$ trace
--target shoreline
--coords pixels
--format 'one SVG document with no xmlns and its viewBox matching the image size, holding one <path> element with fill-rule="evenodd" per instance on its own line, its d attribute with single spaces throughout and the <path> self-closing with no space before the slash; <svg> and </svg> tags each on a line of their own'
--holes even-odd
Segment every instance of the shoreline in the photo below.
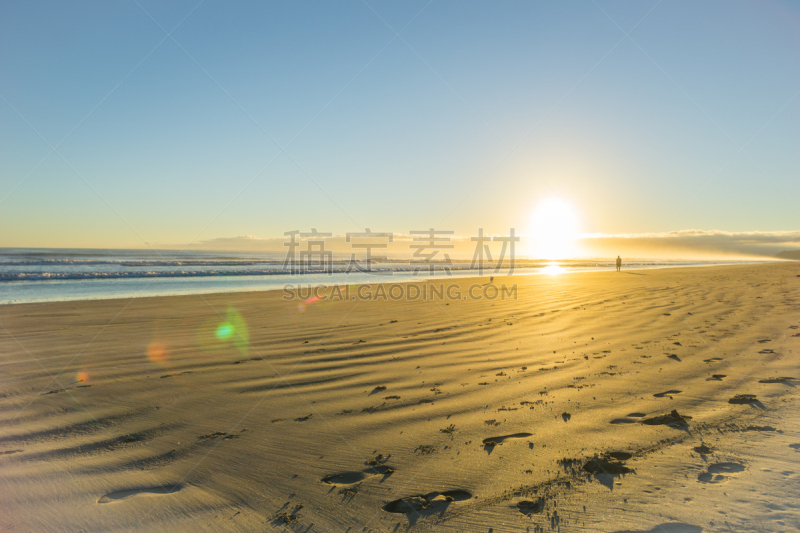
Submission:
<svg viewBox="0 0 800 533">
<path fill-rule="evenodd" d="M 110 300 L 123 300 L 143 298 L 155 298 L 202 295 L 252 293 L 281 291 L 287 285 L 299 286 L 314 285 L 341 286 L 353 284 L 371 284 L 416 283 L 415 279 L 408 279 L 407 272 L 399 271 L 401 281 L 386 280 L 375 282 L 363 281 L 346 283 L 342 282 L 327 284 L 323 282 L 306 284 L 291 282 L 279 286 L 253 289 L 248 287 L 221 291 L 219 287 L 182 292 L 169 292 L 142 295 L 116 294 L 93 297 L 67 297 L 39 299 L 30 301 L 0 301 L 0 306 L 46 303 Z M 641 266 L 626 268 L 623 264 L 623 271 L 629 271 L 719 267 L 730 266 L 784 264 L 792 261 L 777 261 L 751 261 L 694 263 L 683 265 L 660 264 L 651 266 Z M 602 268 L 588 267 L 561 267 L 557 274 L 546 271 L 553 266 L 538 267 L 534 272 L 515 272 L 513 276 L 559 275 L 604 272 L 614 272 L 614 265 Z M 97 279 L 61 280 L 14 281 L 0 282 L 0 288 L 7 284 L 13 284 L 19 287 L 29 283 L 35 284 L 58 283 L 70 284 L 79 283 L 107 283 L 113 280 Z M 121 278 L 125 281 L 137 281 L 146 285 L 137 292 L 142 292 L 148 288 L 148 282 L 154 280 L 163 280 L 216 279 L 234 279 L 238 278 L 242 281 L 255 281 L 253 280 L 241 279 L 249 276 L 199 276 L 195 278 Z M 457 270 L 452 276 L 427 276 L 423 275 L 419 278 L 419 282 L 444 279 L 462 279 L 496 277 L 508 277 L 502 273 L 475 276 L 473 272 L 458 275 Z M 306 274 L 311 277 L 317 274 Z M 385 274 L 369 274 L 377 276 Z"/>
</svg>

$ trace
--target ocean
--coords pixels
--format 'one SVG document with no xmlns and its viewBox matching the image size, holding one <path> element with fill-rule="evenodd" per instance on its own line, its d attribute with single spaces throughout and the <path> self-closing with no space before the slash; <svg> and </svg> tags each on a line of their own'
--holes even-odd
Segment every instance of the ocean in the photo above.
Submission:
<svg viewBox="0 0 800 533">
<path fill-rule="evenodd" d="M 0 304 L 118 298 L 272 290 L 282 289 L 287 285 L 326 285 L 413 281 L 451 275 L 455 277 L 506 275 L 509 269 L 505 267 L 496 274 L 489 268 L 481 272 L 470 268 L 470 261 L 454 261 L 449 274 L 443 271 L 413 273 L 414 266 L 399 258 L 381 261 L 372 266 L 372 272 L 347 272 L 347 256 L 334 257 L 329 273 L 316 264 L 302 273 L 291 273 L 284 265 L 284 254 L 277 252 L 258 252 L 86 249 L 42 249 L 0 248 Z M 612 260 L 535 261 L 518 259 L 514 274 L 546 274 L 568 272 L 614 270 Z M 627 269 L 637 269 L 724 264 L 719 262 L 637 260 L 623 265 Z"/>
</svg>

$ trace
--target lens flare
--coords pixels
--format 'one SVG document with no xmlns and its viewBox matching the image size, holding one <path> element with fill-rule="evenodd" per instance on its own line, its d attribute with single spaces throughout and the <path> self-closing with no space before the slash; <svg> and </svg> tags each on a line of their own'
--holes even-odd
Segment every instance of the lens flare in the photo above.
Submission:
<svg viewBox="0 0 800 533">
<path fill-rule="evenodd" d="M 216 319 L 210 319 L 205 321 L 196 331 L 196 340 L 197 344 L 201 349 L 209 351 L 222 350 L 228 348 L 232 345 L 242 353 L 247 354 L 249 350 L 249 331 L 246 323 L 241 314 L 232 307 L 228 307 L 224 320 L 220 322 Z"/>
<path fill-rule="evenodd" d="M 229 322 L 224 322 L 218 326 L 216 330 L 215 335 L 219 340 L 225 340 L 229 338 L 234 332 L 234 328 Z"/>
<path fill-rule="evenodd" d="M 157 340 L 155 340 L 149 344 L 147 348 L 147 356 L 150 361 L 154 363 L 160 364 L 164 364 L 166 362 L 167 354 L 167 350 L 165 344 Z"/>
<path fill-rule="evenodd" d="M 75 378 L 77 382 L 84 382 L 88 381 L 89 377 L 87 372 L 81 371 L 77 373 Z"/>
</svg>

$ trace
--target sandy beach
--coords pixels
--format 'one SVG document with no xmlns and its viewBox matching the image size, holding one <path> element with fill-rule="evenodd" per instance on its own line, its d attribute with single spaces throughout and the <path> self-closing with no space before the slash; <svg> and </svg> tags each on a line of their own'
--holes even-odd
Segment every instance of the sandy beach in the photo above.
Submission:
<svg viewBox="0 0 800 533">
<path fill-rule="evenodd" d="M 298 301 L 284 301 L 281 291 L 0 306 L 0 376 L 0 531 L 290 531 L 305 532 L 416 531 L 779 532 L 800 530 L 800 406 L 798 358 L 800 354 L 800 270 L 795 263 L 494 278 L 494 284 L 518 285 L 518 299 L 417 301 L 317 301 L 298 308 Z M 463 289 L 487 279 L 457 279 Z"/>
</svg>

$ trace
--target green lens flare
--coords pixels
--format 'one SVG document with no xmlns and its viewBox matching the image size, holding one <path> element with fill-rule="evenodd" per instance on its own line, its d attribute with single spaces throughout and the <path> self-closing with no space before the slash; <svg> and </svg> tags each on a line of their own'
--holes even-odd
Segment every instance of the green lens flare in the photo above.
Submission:
<svg viewBox="0 0 800 533">
<path fill-rule="evenodd" d="M 234 331 L 234 327 L 230 323 L 226 322 L 221 324 L 217 327 L 215 335 L 218 339 L 223 340 L 228 339 Z"/>
</svg>

